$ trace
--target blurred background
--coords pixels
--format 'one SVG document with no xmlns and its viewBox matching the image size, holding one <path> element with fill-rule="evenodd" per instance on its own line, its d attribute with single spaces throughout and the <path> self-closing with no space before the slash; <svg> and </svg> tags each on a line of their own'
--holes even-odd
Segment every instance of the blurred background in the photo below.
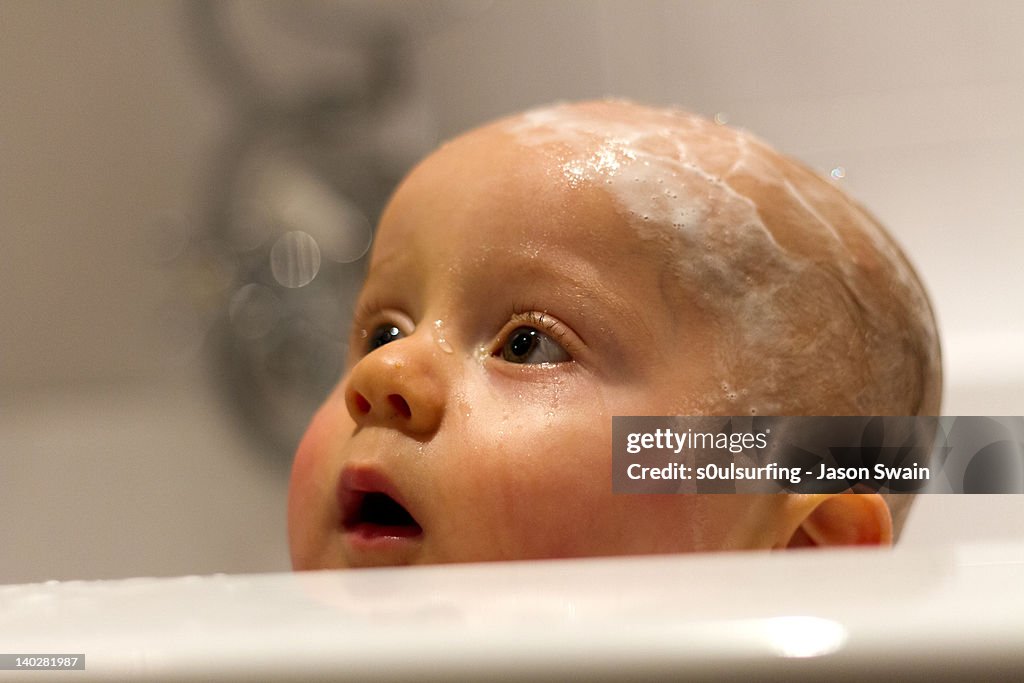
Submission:
<svg viewBox="0 0 1024 683">
<path fill-rule="evenodd" d="M 0 0 L 0 583 L 288 569 L 284 503 L 290 458 L 304 424 L 338 375 L 348 317 L 377 215 L 398 177 L 440 141 L 487 119 L 554 100 L 617 96 L 658 104 L 676 104 L 749 130 L 835 179 L 876 213 L 902 243 L 933 294 L 944 342 L 947 414 L 1020 415 L 1024 405 L 1024 4 L 1013 1 L 736 1 L 255 2 Z M 1024 538 L 1024 497 L 933 496 L 920 498 L 902 540 L 908 545 Z"/>
</svg>

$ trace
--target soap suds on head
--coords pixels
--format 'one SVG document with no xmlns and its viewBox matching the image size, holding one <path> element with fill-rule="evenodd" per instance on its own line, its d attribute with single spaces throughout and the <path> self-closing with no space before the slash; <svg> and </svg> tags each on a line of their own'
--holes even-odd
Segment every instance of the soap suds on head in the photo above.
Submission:
<svg viewBox="0 0 1024 683">
<path fill-rule="evenodd" d="M 501 126 L 518 143 L 548 157 L 552 174 L 572 190 L 598 186 L 611 197 L 638 238 L 671 246 L 671 268 L 679 295 L 694 298 L 718 320 L 728 343 L 709 352 L 722 376 L 749 393 L 724 401 L 733 410 L 754 409 L 761 414 L 797 410 L 937 410 L 938 345 L 930 306 L 915 274 L 897 246 L 873 218 L 828 181 L 778 153 L 753 136 L 684 111 L 646 107 L 612 100 L 542 107 L 504 121 Z M 799 390 L 793 374 L 812 375 L 818 403 L 793 401 Z M 919 405 L 901 408 L 895 400 L 927 376 Z M 723 408 L 722 395 L 708 396 L 706 410 Z M 909 369 L 908 356 L 925 370 Z M 798 385 L 808 388 L 806 377 Z"/>
<path fill-rule="evenodd" d="M 695 192 L 685 192 L 684 188 L 705 183 L 718 184 L 727 193 L 732 190 L 713 174 L 704 169 L 687 149 L 685 136 L 700 130 L 704 122 L 699 117 L 681 112 L 665 112 L 659 120 L 625 121 L 588 113 L 571 104 L 529 111 L 507 123 L 507 128 L 523 146 L 545 148 L 555 156 L 563 179 L 571 188 L 584 184 L 603 184 L 626 212 L 634 218 L 684 229 L 699 226 L 709 210 L 708 201 Z M 732 192 L 733 198 L 748 205 L 751 217 L 756 218 L 756 210 L 747 199 Z"/>
</svg>

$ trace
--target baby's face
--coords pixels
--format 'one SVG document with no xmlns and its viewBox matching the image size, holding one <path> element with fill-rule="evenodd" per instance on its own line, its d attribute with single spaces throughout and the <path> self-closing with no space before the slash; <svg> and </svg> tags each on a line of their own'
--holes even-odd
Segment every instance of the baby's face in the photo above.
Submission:
<svg viewBox="0 0 1024 683">
<path fill-rule="evenodd" d="M 607 101 L 542 109 L 484 127 L 459 138 L 428 158 L 402 183 L 382 217 L 352 334 L 347 372 L 314 419 L 296 455 L 289 498 L 289 533 L 293 564 L 298 569 L 670 552 L 783 546 L 794 532 L 800 496 L 611 495 L 611 418 L 616 415 L 782 415 L 933 414 L 938 410 L 939 360 L 933 317 L 919 282 L 898 248 L 871 217 L 826 181 L 747 135 L 683 113 Z"/>
<path fill-rule="evenodd" d="M 296 456 L 289 498 L 289 536 L 296 569 L 671 552 L 744 547 L 768 547 L 778 542 L 766 522 L 777 509 L 776 497 L 611 494 L 611 418 L 615 415 L 681 415 L 733 410 L 708 400 L 723 395 L 723 378 L 707 352 L 724 344 L 721 324 L 700 307 L 672 294 L 668 243 L 647 236 L 598 183 L 576 182 L 557 165 L 558 145 L 539 150 L 521 145 L 506 129 L 492 126 L 454 141 L 427 159 L 401 185 L 381 220 L 351 339 L 348 371 L 313 420 Z"/>
</svg>

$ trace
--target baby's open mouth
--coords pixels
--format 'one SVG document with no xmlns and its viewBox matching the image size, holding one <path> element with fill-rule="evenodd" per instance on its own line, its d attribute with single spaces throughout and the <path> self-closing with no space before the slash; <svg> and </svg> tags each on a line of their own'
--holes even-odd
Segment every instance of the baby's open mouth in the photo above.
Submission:
<svg viewBox="0 0 1024 683">
<path fill-rule="evenodd" d="M 423 535 L 423 529 L 410 512 L 388 492 L 395 487 L 386 477 L 375 469 L 357 468 L 345 468 L 338 486 L 338 502 L 341 509 L 341 527 L 367 540 L 386 538 L 409 539 Z"/>
<path fill-rule="evenodd" d="M 386 537 L 413 537 L 423 534 L 422 528 L 405 508 L 388 494 L 377 491 L 348 491 L 343 508 L 342 526 L 347 531 L 353 531 L 371 537 L 379 536 Z"/>
</svg>

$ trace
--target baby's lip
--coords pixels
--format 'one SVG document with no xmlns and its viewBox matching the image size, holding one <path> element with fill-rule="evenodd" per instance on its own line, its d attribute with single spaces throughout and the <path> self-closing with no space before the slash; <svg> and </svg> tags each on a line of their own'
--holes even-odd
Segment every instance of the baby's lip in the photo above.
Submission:
<svg viewBox="0 0 1024 683">
<path fill-rule="evenodd" d="M 371 466 L 347 465 L 342 470 L 337 489 L 341 529 L 365 541 L 371 541 L 375 539 L 414 538 L 422 536 L 423 530 L 409 510 L 393 482 L 381 471 Z"/>
</svg>

